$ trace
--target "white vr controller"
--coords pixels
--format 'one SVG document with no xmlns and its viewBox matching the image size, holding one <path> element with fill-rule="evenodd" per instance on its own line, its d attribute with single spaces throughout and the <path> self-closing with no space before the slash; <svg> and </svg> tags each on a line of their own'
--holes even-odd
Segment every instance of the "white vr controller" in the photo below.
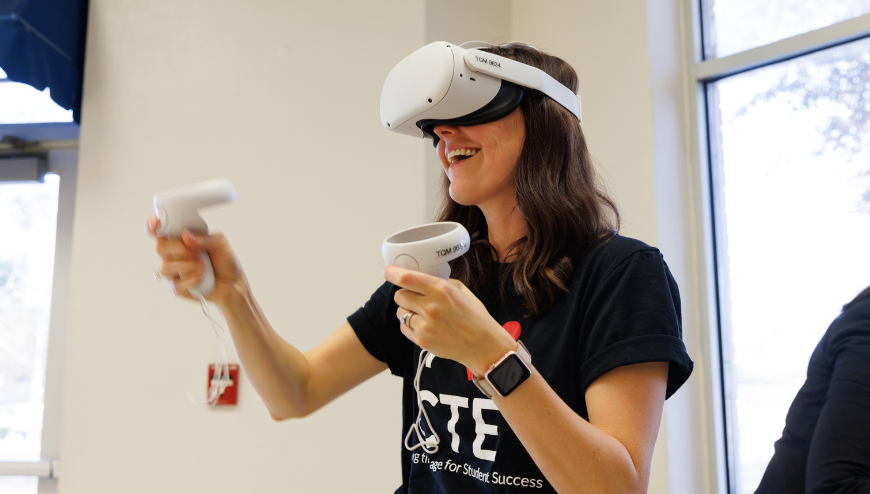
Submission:
<svg viewBox="0 0 870 494">
<path fill-rule="evenodd" d="M 470 238 L 467 231 L 461 224 L 453 222 L 438 222 L 424 225 L 400 231 L 385 239 L 382 246 L 382 253 L 386 264 L 421 272 L 446 279 L 450 276 L 451 271 L 448 262 L 457 258 L 466 253 L 470 247 Z"/>
<path fill-rule="evenodd" d="M 156 234 L 161 237 L 180 238 L 184 229 L 196 233 L 208 233 L 208 227 L 206 223 L 200 216 L 198 210 L 202 208 L 236 200 L 236 192 L 232 183 L 227 178 L 221 178 L 163 191 L 154 194 L 155 213 L 160 221 Z M 214 289 L 215 283 L 213 268 L 207 252 L 201 251 L 201 257 L 205 264 L 203 271 L 204 276 L 201 284 L 189 290 L 194 297 L 210 295 Z"/>
</svg>

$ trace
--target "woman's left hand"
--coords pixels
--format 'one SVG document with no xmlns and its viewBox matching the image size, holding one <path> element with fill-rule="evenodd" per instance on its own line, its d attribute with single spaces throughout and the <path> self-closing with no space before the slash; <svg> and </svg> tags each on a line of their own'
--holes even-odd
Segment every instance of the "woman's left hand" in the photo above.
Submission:
<svg viewBox="0 0 870 494">
<path fill-rule="evenodd" d="M 488 312 L 483 304 L 463 283 L 454 279 L 446 280 L 422 273 L 388 265 L 384 271 L 384 279 L 402 288 L 396 292 L 394 300 L 398 304 L 397 317 L 401 320 L 409 310 L 414 313 L 409 320 L 410 327 L 400 322 L 401 332 L 414 343 L 440 357 L 456 361 L 470 368 L 475 375 L 482 376 L 486 370 L 506 353 L 517 349 L 517 344 Z"/>
</svg>

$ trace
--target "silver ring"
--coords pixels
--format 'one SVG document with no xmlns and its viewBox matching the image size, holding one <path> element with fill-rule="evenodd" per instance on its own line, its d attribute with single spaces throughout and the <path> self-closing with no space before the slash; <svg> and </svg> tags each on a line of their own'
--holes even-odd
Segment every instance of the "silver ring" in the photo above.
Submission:
<svg viewBox="0 0 870 494">
<path fill-rule="evenodd" d="M 158 272 L 160 271 L 155 269 L 154 272 L 154 277 L 157 282 L 159 282 L 162 280 L 162 276 L 160 272 Z"/>
<path fill-rule="evenodd" d="M 412 329 L 414 328 L 409 324 L 410 318 L 414 315 L 416 314 L 412 311 L 408 311 L 402 318 L 402 322 L 408 327 Z"/>
</svg>

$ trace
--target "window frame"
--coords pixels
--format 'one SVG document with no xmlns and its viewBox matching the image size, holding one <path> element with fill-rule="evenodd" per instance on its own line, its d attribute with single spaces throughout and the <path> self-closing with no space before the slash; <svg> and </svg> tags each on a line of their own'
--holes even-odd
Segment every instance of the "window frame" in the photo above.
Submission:
<svg viewBox="0 0 870 494">
<path fill-rule="evenodd" d="M 35 475 L 39 477 L 38 493 L 57 493 L 57 481 L 59 477 L 68 329 L 71 291 L 72 241 L 74 227 L 77 178 L 79 125 L 74 123 L 41 123 L 37 124 L 0 124 L 0 136 L 15 136 L 31 145 L 23 154 L 38 152 L 46 154 L 48 164 L 47 173 L 59 174 L 58 208 L 50 312 L 48 344 L 46 362 L 44 406 L 40 455 L 42 460 L 36 462 L 0 462 L 0 475 Z M 7 146 L 0 148 L 0 158 L 20 154 Z"/>
<path fill-rule="evenodd" d="M 703 360 L 707 409 L 704 420 L 711 453 L 708 460 L 710 492 L 737 493 L 739 488 L 735 427 L 732 423 L 733 390 L 725 377 L 729 362 L 728 333 L 731 322 L 719 291 L 726 289 L 728 281 L 721 276 L 727 269 L 727 259 L 717 255 L 727 246 L 727 239 L 718 234 L 716 219 L 721 196 L 716 189 L 716 183 L 721 183 L 720 170 L 715 169 L 713 155 L 720 147 L 713 141 L 717 136 L 712 127 L 717 117 L 710 110 L 708 85 L 722 79 L 870 37 L 870 13 L 798 35 L 720 58 L 704 59 L 703 0 L 682 0 L 683 56 L 688 119 L 687 136 L 693 195 L 695 243 L 697 255 L 696 266 L 699 271 L 701 337 L 704 351 Z"/>
</svg>

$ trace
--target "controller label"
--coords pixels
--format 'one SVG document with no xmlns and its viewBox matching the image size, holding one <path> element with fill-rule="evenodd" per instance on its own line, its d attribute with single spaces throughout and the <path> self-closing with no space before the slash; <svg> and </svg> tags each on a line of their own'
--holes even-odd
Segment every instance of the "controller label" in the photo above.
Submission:
<svg viewBox="0 0 870 494">
<path fill-rule="evenodd" d="M 437 257 L 443 257 L 459 251 L 465 247 L 465 242 L 460 242 L 460 243 L 451 247 L 444 249 L 436 250 Z"/>
</svg>

